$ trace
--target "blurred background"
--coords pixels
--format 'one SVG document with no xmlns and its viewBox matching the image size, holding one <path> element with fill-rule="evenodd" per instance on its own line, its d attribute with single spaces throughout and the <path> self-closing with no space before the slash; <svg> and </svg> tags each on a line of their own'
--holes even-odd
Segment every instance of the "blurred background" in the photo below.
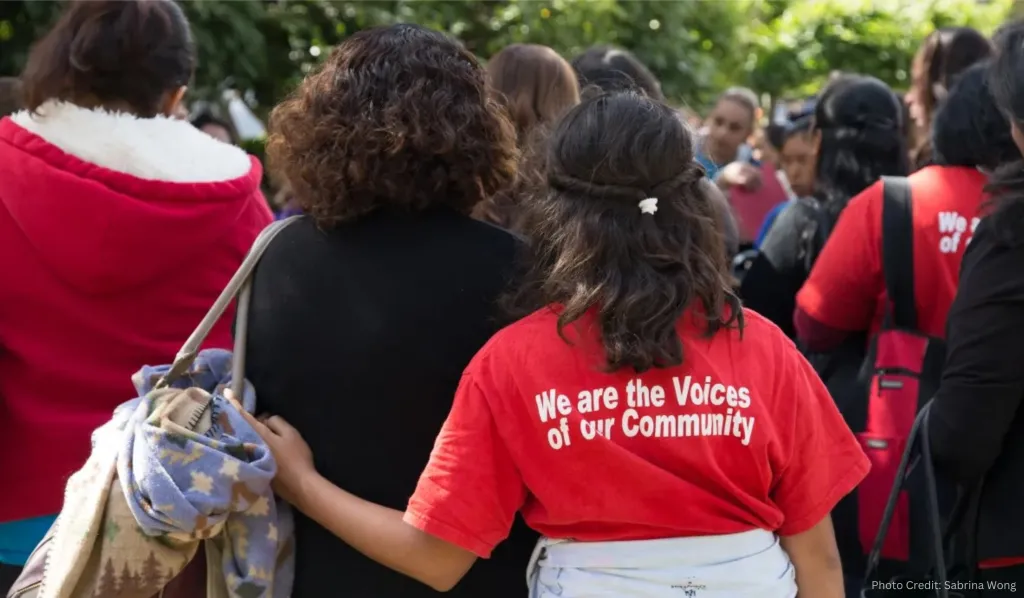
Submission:
<svg viewBox="0 0 1024 598">
<path fill-rule="evenodd" d="M 908 85 L 911 60 L 923 37 L 936 28 L 948 25 L 969 25 L 988 35 L 1009 16 L 1024 9 L 1023 0 L 373 0 L 348 2 L 320 0 L 187 0 L 181 3 L 194 26 L 200 61 L 190 100 L 233 122 L 244 144 L 258 154 L 263 129 L 260 120 L 338 41 L 359 29 L 402 21 L 418 23 L 452 33 L 483 59 L 514 41 L 549 45 L 569 57 L 595 43 L 614 44 L 631 50 L 654 71 L 670 101 L 702 115 L 717 93 L 732 85 L 744 85 L 762 94 L 762 107 L 800 100 L 836 70 L 869 72 L 901 91 Z M 0 76 L 18 74 L 31 44 L 50 25 L 61 4 L 55 0 L 0 0 Z"/>
</svg>

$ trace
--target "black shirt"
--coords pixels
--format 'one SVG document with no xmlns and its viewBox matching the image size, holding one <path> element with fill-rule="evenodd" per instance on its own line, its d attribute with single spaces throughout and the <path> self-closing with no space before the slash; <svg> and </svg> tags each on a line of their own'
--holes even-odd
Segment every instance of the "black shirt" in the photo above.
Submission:
<svg viewBox="0 0 1024 598">
<path fill-rule="evenodd" d="M 415 215 L 380 211 L 324 232 L 307 218 L 291 225 L 273 241 L 255 272 L 246 372 L 257 391 L 259 411 L 281 415 L 300 431 L 312 448 L 318 470 L 330 481 L 362 498 L 404 511 L 451 404 L 462 371 L 475 353 L 500 326 L 495 301 L 511 278 L 518 244 L 509 233 L 445 209 L 435 208 Z M 296 514 L 297 569 L 293 598 L 410 598 L 438 595 L 432 589 L 366 558 L 309 519 Z M 518 523 L 511 536 L 488 561 L 479 561 L 451 594 L 455 596 L 526 597 L 525 570 L 536 536 Z"/>
<path fill-rule="evenodd" d="M 980 559 L 1024 556 L 1024 458 L 1024 415 L 1019 408 L 1024 397 L 1024 242 L 1006 244 L 997 238 L 990 219 L 986 218 L 977 228 L 963 257 L 958 292 L 949 312 L 947 324 L 947 357 L 940 388 L 934 399 L 928 430 L 936 466 L 968 488 L 974 487 L 984 477 L 977 531 L 978 555 Z"/>
</svg>

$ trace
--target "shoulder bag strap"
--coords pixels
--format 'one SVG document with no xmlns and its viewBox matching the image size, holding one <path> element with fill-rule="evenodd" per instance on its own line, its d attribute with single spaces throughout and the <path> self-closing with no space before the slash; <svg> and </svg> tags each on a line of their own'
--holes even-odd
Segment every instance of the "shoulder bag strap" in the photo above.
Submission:
<svg viewBox="0 0 1024 598">
<path fill-rule="evenodd" d="M 272 223 L 259 234 L 240 266 L 199 324 L 178 352 L 170 369 L 157 385 L 157 388 L 165 387 L 188 371 L 199 352 L 201 346 L 214 326 L 222 317 L 237 296 L 237 304 L 232 365 L 232 391 L 239 401 L 243 393 L 248 320 L 251 292 L 252 273 L 271 241 L 285 228 L 302 216 L 294 216 Z"/>
<path fill-rule="evenodd" d="M 886 319 L 890 327 L 914 330 L 918 327 L 914 286 L 913 240 L 914 236 L 911 193 L 910 185 L 906 177 L 883 177 L 882 259 L 888 304 Z"/>
<path fill-rule="evenodd" d="M 894 480 L 872 548 L 868 556 L 863 583 L 866 588 L 871 581 L 880 561 L 882 548 L 893 518 L 899 497 L 915 464 L 920 463 L 924 471 L 927 515 L 934 570 L 935 591 L 938 598 L 948 598 L 947 573 L 945 558 L 945 541 L 939 507 L 935 471 L 931 456 L 928 422 L 932 404 L 930 400 L 919 413 L 914 422 Z M 951 520 L 950 525 L 957 524 Z"/>
</svg>

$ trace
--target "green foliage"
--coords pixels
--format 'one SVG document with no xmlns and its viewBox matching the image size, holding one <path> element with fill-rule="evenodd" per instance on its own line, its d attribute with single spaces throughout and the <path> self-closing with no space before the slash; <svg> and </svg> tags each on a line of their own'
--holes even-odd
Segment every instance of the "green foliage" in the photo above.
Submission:
<svg viewBox="0 0 1024 598">
<path fill-rule="evenodd" d="M 194 97 L 215 98 L 228 86 L 243 90 L 262 114 L 283 97 L 337 43 L 351 33 L 371 26 L 411 21 L 452 33 L 484 60 L 508 43 L 525 42 L 549 45 L 569 57 L 593 44 L 606 43 L 632 49 L 659 77 L 669 98 L 704 109 L 717 92 L 730 85 L 745 85 L 774 96 L 813 92 L 833 70 L 865 72 L 879 77 L 900 89 L 907 85 L 911 59 L 922 38 L 936 27 L 958 24 L 974 26 L 988 34 L 1008 15 L 1015 0 L 494 0 L 378 0 L 356 1 L 300 0 L 191 0 L 181 3 L 193 24 L 200 60 L 193 89 Z M 0 74 L 18 73 L 32 41 L 46 30 L 61 6 L 55 0 L 9 0 L 0 2 Z"/>
<path fill-rule="evenodd" d="M 864 0 L 776 0 L 772 17 L 754 23 L 747 31 L 747 59 L 744 70 L 751 87 L 770 94 L 813 93 L 833 70 L 867 73 L 878 77 L 898 89 L 905 89 L 909 84 L 910 68 L 914 53 L 924 37 L 936 28 L 955 25 L 972 26 L 989 35 L 1006 17 L 1012 4 L 1010 0 L 983 2 L 972 0 L 891 0 L 884 2 Z"/>
</svg>

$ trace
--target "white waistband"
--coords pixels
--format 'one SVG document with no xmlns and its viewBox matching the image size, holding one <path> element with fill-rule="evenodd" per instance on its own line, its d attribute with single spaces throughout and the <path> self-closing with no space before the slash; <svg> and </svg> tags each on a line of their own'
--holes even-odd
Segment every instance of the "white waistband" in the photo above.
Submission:
<svg viewBox="0 0 1024 598">
<path fill-rule="evenodd" d="M 733 534 L 650 540 L 605 542 L 580 542 L 556 540 L 542 538 L 538 543 L 536 557 L 544 556 L 541 566 L 578 568 L 654 568 L 678 566 L 698 567 L 725 563 L 761 553 L 775 546 L 778 541 L 772 532 L 757 529 Z"/>
<path fill-rule="evenodd" d="M 542 538 L 538 543 L 526 573 L 530 598 L 550 598 L 567 595 L 595 598 L 621 598 L 625 596 L 640 598 L 661 598 L 678 595 L 712 598 L 792 598 L 796 596 L 795 573 L 788 556 L 773 533 L 763 530 L 754 530 L 735 534 L 654 540 L 609 542 L 574 542 Z"/>
</svg>

